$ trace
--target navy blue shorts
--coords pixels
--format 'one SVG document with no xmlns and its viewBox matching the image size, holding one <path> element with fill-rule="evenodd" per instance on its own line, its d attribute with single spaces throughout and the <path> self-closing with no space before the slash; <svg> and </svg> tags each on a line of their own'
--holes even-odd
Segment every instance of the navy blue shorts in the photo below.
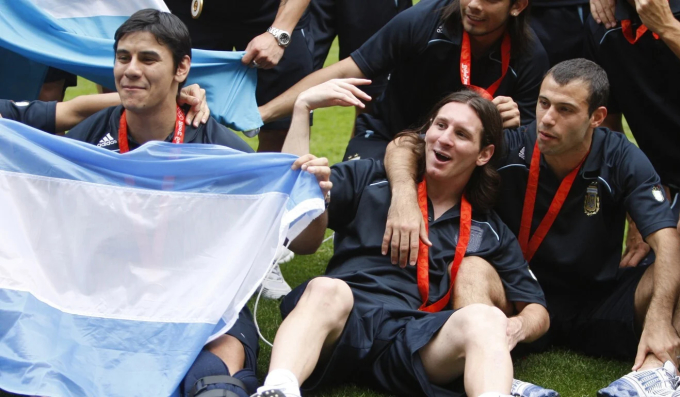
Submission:
<svg viewBox="0 0 680 397">
<path fill-rule="evenodd" d="M 265 32 L 269 24 L 260 22 L 248 24 L 227 23 L 225 12 L 220 10 L 208 12 L 206 8 L 198 19 L 192 19 L 190 12 L 190 1 L 182 0 L 166 1 L 172 12 L 180 18 L 188 27 L 191 37 L 193 48 L 224 51 L 245 50 L 249 42 L 255 37 Z M 314 43 L 310 33 L 310 17 L 303 17 L 291 34 L 291 41 L 279 63 L 276 67 L 267 70 L 259 69 L 256 91 L 256 98 L 258 105 L 263 105 L 277 97 L 313 71 L 313 49 Z M 291 118 L 287 117 L 264 125 L 261 130 L 289 130 Z M 225 2 L 225 6 L 232 2 Z"/>
<path fill-rule="evenodd" d="M 244 305 L 244 308 L 239 312 L 239 316 L 236 323 L 225 333 L 234 337 L 242 343 L 245 353 L 245 361 L 244 368 L 249 369 L 256 373 L 257 369 L 257 359 L 259 352 L 259 338 L 252 315 L 248 307 Z"/>
<path fill-rule="evenodd" d="M 602 294 L 599 298 L 577 304 L 574 300 L 580 297 L 569 297 L 546 294 L 550 316 L 550 328 L 547 334 L 531 345 L 519 345 L 514 354 L 523 354 L 542 351 L 551 346 L 561 346 L 593 356 L 629 360 L 635 357 L 640 336 L 636 328 L 634 304 L 635 292 L 642 276 L 649 266 L 640 266 L 633 268 L 619 269 L 618 280 L 613 289 Z"/>
<path fill-rule="evenodd" d="M 309 7 L 312 19 L 311 28 L 314 40 L 314 71 L 322 68 L 327 57 L 334 38 L 337 36 L 339 41 L 339 60 L 345 59 L 395 16 L 400 12 L 412 6 L 412 0 L 311 0 Z M 384 91 L 388 81 L 387 74 L 372 79 L 373 83 L 369 86 L 360 88 L 375 99 Z"/>
<path fill-rule="evenodd" d="M 530 25 L 534 30 L 548 54 L 550 66 L 566 60 L 584 57 L 585 22 L 590 14 L 589 4 L 551 7 L 533 6 L 531 12 Z"/>
<path fill-rule="evenodd" d="M 429 382 L 418 351 L 430 341 L 454 312 L 450 310 L 434 313 L 426 313 L 410 307 L 405 304 L 399 305 L 395 299 L 382 299 L 375 294 L 352 287 L 354 305 L 343 331 L 329 359 L 323 363 L 319 363 L 310 377 L 302 386 L 304 390 L 310 390 L 325 386 L 334 385 L 348 380 L 396 395 L 411 396 L 464 396 L 463 377 L 448 385 L 438 386 Z M 307 281 L 286 296 L 280 305 L 281 313 L 284 318 L 294 309 L 307 286 Z"/>
</svg>

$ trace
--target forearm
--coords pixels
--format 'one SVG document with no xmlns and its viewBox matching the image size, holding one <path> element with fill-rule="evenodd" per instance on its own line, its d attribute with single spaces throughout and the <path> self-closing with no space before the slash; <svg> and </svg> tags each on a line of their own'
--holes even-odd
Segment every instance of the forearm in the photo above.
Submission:
<svg viewBox="0 0 680 397">
<path fill-rule="evenodd" d="M 348 78 L 352 77 L 359 78 L 364 78 L 363 74 L 351 58 L 347 58 L 326 68 L 321 69 L 307 76 L 285 92 L 266 104 L 259 107 L 260 114 L 262 119 L 265 123 L 276 120 L 291 114 L 295 102 L 299 94 L 309 88 L 335 78 Z"/>
<path fill-rule="evenodd" d="M 653 233 L 647 237 L 646 241 L 652 248 L 656 254 L 656 258 L 653 268 L 653 288 L 652 295 L 645 319 L 645 325 L 651 323 L 670 324 L 672 319 L 674 309 L 680 293 L 680 270 L 678 261 L 680 261 L 680 236 L 675 228 L 666 228 Z"/>
<path fill-rule="evenodd" d="M 680 21 L 674 19 L 672 23 L 664 30 L 660 33 L 660 37 L 676 56 L 676 57 L 680 59 Z"/>
<path fill-rule="evenodd" d="M 324 236 L 328 221 L 328 216 L 326 211 L 324 213 L 311 222 L 309 226 L 302 232 L 290 243 L 289 248 L 292 251 L 297 254 L 305 255 L 314 254 L 323 241 Z"/>
<path fill-rule="evenodd" d="M 277 14 L 272 26 L 285 31 L 290 32 L 294 29 L 305 10 L 308 7 L 310 0 L 281 0 Z"/>
<path fill-rule="evenodd" d="M 405 192 L 414 192 L 415 190 L 417 175 L 417 159 L 416 155 L 413 151 L 414 146 L 408 139 L 398 138 L 389 143 L 384 159 L 387 176 L 391 186 L 393 195 Z"/>
<path fill-rule="evenodd" d="M 527 343 L 535 341 L 547 332 L 550 324 L 549 316 L 547 310 L 539 304 L 534 303 L 530 303 L 523 308 L 516 317 L 521 321 L 520 336 L 518 341 Z"/>
<path fill-rule="evenodd" d="M 282 148 L 282 153 L 287 153 L 301 156 L 310 152 L 309 147 L 310 135 L 309 116 L 310 110 L 303 104 L 296 102 L 290 127 Z"/>
<path fill-rule="evenodd" d="M 118 93 L 109 93 L 105 94 L 100 94 L 80 96 L 65 102 L 57 102 L 55 120 L 56 132 L 63 132 L 70 129 L 91 115 L 107 107 L 116 106 L 120 104 L 120 98 Z"/>
</svg>

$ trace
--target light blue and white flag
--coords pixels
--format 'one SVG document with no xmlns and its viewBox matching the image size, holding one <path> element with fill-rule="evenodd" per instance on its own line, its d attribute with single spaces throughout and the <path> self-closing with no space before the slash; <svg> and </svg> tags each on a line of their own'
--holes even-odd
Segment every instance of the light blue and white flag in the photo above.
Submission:
<svg viewBox="0 0 680 397">
<path fill-rule="evenodd" d="M 171 396 L 203 345 L 232 326 L 239 312 L 256 289 L 285 238 L 292 239 L 325 209 L 317 180 L 309 173 L 289 170 L 295 156 L 282 154 L 247 154 L 216 145 L 150 143 L 123 155 L 88 144 L 44 133 L 10 120 L 0 120 L 0 388 L 11 392 L 43 396 Z"/>
<path fill-rule="evenodd" d="M 0 98 L 20 100 L 37 99 L 46 71 L 45 67 L 18 65 L 16 56 L 5 59 L 5 54 L 11 51 L 32 61 L 58 68 L 83 77 L 114 90 L 113 67 L 114 62 L 113 37 L 116 29 L 133 13 L 143 8 L 153 8 L 169 11 L 162 0 L 8 0 L 0 2 L 0 45 L 4 50 L 0 57 Z M 255 98 L 256 70 L 246 67 L 240 61 L 244 52 L 220 52 L 194 49 L 188 84 L 197 83 L 208 92 L 208 101 L 213 116 L 220 122 L 240 131 L 255 130 L 262 125 Z M 18 93 L 25 93 L 20 97 L 9 97 Z"/>
</svg>

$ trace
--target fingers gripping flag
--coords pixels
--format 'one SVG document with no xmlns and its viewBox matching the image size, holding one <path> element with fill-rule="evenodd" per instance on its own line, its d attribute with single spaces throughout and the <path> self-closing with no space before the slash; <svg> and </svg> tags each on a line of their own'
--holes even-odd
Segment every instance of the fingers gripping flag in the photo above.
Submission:
<svg viewBox="0 0 680 397">
<path fill-rule="evenodd" d="M 221 146 L 151 142 L 123 156 L 85 143 L 46 134 L 9 120 L 0 120 L 0 351 L 0 388 L 11 392 L 47 396 L 170 396 L 205 343 L 231 328 L 239 312 L 260 283 L 285 238 L 292 239 L 325 209 L 317 180 L 309 174 L 289 170 L 295 156 L 279 154 L 245 154 Z"/>
<path fill-rule="evenodd" d="M 0 2 L 0 68 L 0 98 L 19 100 L 36 100 L 47 69 L 42 64 L 52 66 L 86 78 L 111 89 L 115 89 L 113 74 L 114 54 L 113 47 L 115 31 L 129 16 L 140 9 L 151 8 L 169 11 L 162 0 L 9 0 Z M 208 101 L 212 114 L 219 122 L 239 131 L 257 130 L 262 124 L 255 97 L 257 71 L 241 64 L 242 52 L 219 52 L 193 49 L 192 54 L 192 64 L 187 84 L 197 83 L 208 92 Z M 16 54 L 40 63 L 18 66 Z"/>
</svg>

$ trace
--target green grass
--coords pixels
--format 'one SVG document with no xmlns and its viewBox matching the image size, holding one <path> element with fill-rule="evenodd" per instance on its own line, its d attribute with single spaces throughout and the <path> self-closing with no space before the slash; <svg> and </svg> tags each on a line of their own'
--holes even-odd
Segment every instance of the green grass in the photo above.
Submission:
<svg viewBox="0 0 680 397">
<path fill-rule="evenodd" d="M 516 377 L 557 390 L 565 397 L 594 396 L 597 390 L 607 385 L 613 380 L 628 372 L 632 363 L 628 363 L 588 357 L 564 350 L 554 350 L 541 354 L 537 354 L 515 361 Z M 315 155 L 327 157 L 332 164 L 341 160 L 352 130 L 354 109 L 348 108 L 332 108 L 319 110 L 314 113 L 314 125 L 312 129 L 311 150 Z M 325 243 L 316 254 L 308 256 L 296 256 L 294 260 L 282 266 L 282 271 L 290 285 L 294 287 L 312 277 L 322 274 L 332 253 L 332 242 Z M 281 320 L 277 302 L 261 300 L 258 308 L 257 319 L 263 335 L 272 342 Z M 315 393 L 314 396 L 335 397 L 343 396 L 364 397 L 384 396 L 382 394 L 350 384 L 345 386 Z M 80 95 L 96 93 L 95 84 L 79 78 L 79 86 L 67 89 L 67 99 Z M 262 380 L 266 374 L 271 351 L 269 347 L 261 342 L 261 349 L 258 365 L 258 375 Z M 337 62 L 337 39 L 332 48 L 327 64 Z M 257 147 L 257 138 L 251 139 L 245 138 L 253 148 Z M 626 124 L 627 135 L 631 137 Z M 253 308 L 252 300 L 249 307 Z"/>
</svg>

